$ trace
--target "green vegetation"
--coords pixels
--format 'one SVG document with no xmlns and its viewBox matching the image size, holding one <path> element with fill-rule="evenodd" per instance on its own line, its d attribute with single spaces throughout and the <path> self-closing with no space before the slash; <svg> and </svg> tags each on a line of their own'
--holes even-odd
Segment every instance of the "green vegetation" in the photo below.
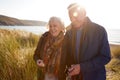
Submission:
<svg viewBox="0 0 120 80">
<path fill-rule="evenodd" d="M 110 46 L 111 50 L 112 59 L 109 64 L 106 65 L 107 71 L 107 80 L 120 80 L 120 45 L 112 45 Z"/>
<path fill-rule="evenodd" d="M 16 30 L 11 30 L 13 31 L 0 29 L 0 80 L 36 80 L 36 71 L 37 67 L 33 59 L 33 56 L 34 50 L 37 44 L 39 36 L 34 35 L 31 33 L 24 32 Z"/>
</svg>

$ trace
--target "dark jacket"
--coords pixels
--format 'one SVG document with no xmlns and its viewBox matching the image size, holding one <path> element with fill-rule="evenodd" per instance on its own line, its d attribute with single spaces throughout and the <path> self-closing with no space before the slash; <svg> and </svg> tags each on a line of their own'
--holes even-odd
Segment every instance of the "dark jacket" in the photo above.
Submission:
<svg viewBox="0 0 120 80">
<path fill-rule="evenodd" d="M 35 52 L 33 56 L 34 61 L 37 62 L 38 59 L 42 59 L 43 55 L 43 52 L 45 44 L 47 41 L 47 39 L 46 39 L 49 33 L 47 32 L 43 34 L 40 38 L 37 46 L 35 50 Z M 38 67 L 37 70 L 37 80 L 44 80 L 44 75 L 41 68 Z"/>
<path fill-rule="evenodd" d="M 47 32 L 45 33 L 40 37 L 37 47 L 35 51 L 35 55 L 34 53 L 33 58 L 35 61 L 36 63 L 38 59 L 42 59 L 43 55 L 43 52 L 45 44 L 47 41 L 46 37 L 47 37 L 49 33 Z"/>
<path fill-rule="evenodd" d="M 37 80 L 44 80 L 46 72 L 47 73 L 54 75 L 57 79 L 57 77 L 59 73 L 59 69 L 61 54 L 62 46 L 64 37 L 64 33 L 62 32 L 60 32 L 58 36 L 54 38 L 49 32 L 45 32 L 41 37 L 39 40 L 37 47 L 35 51 L 34 57 L 33 57 L 36 63 L 38 59 L 44 60 L 43 61 L 45 65 L 45 66 L 44 68 L 38 67 L 37 76 Z"/>
<path fill-rule="evenodd" d="M 77 62 L 75 58 L 75 52 L 76 46 L 75 48 L 76 40 L 76 31 L 72 28 L 68 30 L 67 31 L 65 35 L 63 48 L 62 52 L 63 51 L 61 59 L 61 71 L 59 77 L 60 80 L 64 80 L 65 78 L 65 74 L 63 74 L 63 73 L 65 69 L 66 65 L 69 66 L 73 64 L 80 64 L 80 71 L 82 75 L 83 79 L 84 80 L 106 80 L 106 76 L 105 65 L 109 62 L 111 58 L 110 53 L 109 42 L 108 44 L 107 34 L 104 28 L 101 26 L 97 24 L 90 21 L 89 18 L 86 18 L 86 20 L 84 24 L 82 25 L 83 27 L 81 34 L 80 42 L 79 53 L 79 61 Z"/>
</svg>

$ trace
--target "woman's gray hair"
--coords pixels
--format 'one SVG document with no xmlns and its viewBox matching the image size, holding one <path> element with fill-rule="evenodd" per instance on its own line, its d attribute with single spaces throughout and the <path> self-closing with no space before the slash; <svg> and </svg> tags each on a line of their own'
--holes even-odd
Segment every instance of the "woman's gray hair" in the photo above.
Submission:
<svg viewBox="0 0 120 80">
<path fill-rule="evenodd" d="M 49 29 L 49 25 L 51 21 L 55 21 L 59 22 L 62 28 L 63 33 L 65 31 L 65 27 L 64 23 L 61 19 L 61 18 L 53 16 L 53 17 L 50 18 L 48 22 L 47 26 Z"/>
</svg>

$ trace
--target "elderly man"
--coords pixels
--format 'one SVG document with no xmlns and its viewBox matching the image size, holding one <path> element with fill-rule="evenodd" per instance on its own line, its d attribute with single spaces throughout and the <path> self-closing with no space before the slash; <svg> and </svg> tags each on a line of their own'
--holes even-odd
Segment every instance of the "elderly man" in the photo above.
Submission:
<svg viewBox="0 0 120 80">
<path fill-rule="evenodd" d="M 60 70 L 59 79 L 60 80 L 65 80 L 66 76 L 63 72 L 65 71 L 65 68 L 67 68 L 66 72 L 67 74 L 67 80 L 69 76 L 69 79 L 74 80 L 106 80 L 106 74 L 105 65 L 109 62 L 111 58 L 109 44 L 108 42 L 106 30 L 100 25 L 97 24 L 93 22 L 86 16 L 86 12 L 85 8 L 75 3 L 69 5 L 68 10 L 69 15 L 71 22 L 71 23 L 67 28 L 67 30 L 65 36 L 62 53 Z"/>
</svg>

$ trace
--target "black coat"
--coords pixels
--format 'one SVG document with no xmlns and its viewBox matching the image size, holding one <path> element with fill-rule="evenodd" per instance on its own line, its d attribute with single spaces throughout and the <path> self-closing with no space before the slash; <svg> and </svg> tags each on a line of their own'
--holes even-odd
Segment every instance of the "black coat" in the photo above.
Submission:
<svg viewBox="0 0 120 80">
<path fill-rule="evenodd" d="M 72 28 L 70 29 L 66 32 L 64 42 L 63 48 L 62 52 L 63 51 L 61 59 L 61 67 L 60 65 L 61 71 L 59 77 L 60 80 L 64 80 L 65 78 L 64 70 L 65 70 L 66 65 L 69 66 L 73 64 L 80 64 L 80 70 L 82 74 L 83 80 L 106 80 L 106 76 L 105 65 L 109 62 L 111 58 L 109 45 L 107 37 L 107 34 L 104 28 L 101 26 L 97 24 L 92 22 L 87 18 L 86 19 L 86 20 L 84 24 L 82 25 L 83 27 L 81 34 L 80 42 L 79 55 L 79 62 L 76 61 L 75 56 L 76 46 L 75 48 L 76 40 L 76 31 Z"/>
</svg>

